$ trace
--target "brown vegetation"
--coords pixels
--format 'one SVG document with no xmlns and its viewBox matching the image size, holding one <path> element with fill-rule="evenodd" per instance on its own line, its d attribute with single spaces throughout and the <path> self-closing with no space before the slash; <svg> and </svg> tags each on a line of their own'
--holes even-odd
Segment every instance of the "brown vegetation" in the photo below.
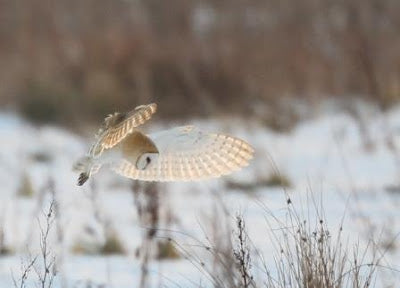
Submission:
<svg viewBox="0 0 400 288">
<path fill-rule="evenodd" d="M 318 100 L 326 95 L 364 95 L 376 100 L 385 108 L 400 97 L 400 22 L 400 2 L 396 0 L 284 1 L 262 0 L 228 1 L 199 0 L 147 1 L 68 0 L 54 2 L 45 0 L 21 0 L 17 2 L 7 1 L 0 5 L 0 104 L 16 104 L 25 115 L 39 122 L 55 121 L 65 123 L 86 115 L 86 119 L 99 119 L 107 113 L 151 101 L 160 102 L 162 117 L 206 116 L 211 112 L 251 112 L 271 123 L 271 113 L 265 113 L 265 105 L 278 107 L 269 111 L 279 115 L 283 106 L 279 104 L 283 98 L 297 98 Z"/>
<path fill-rule="evenodd" d="M 22 174 L 19 187 L 17 193 L 18 196 L 22 197 L 26 197 L 31 198 L 35 193 L 34 188 L 33 188 L 29 174 L 26 171 Z"/>
</svg>

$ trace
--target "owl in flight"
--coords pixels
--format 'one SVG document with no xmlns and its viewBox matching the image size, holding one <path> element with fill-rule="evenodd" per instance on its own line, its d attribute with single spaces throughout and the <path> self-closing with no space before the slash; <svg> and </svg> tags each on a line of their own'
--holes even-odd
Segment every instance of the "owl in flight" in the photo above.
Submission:
<svg viewBox="0 0 400 288">
<path fill-rule="evenodd" d="M 138 127 L 150 119 L 157 109 L 157 104 L 137 106 L 133 111 L 125 113 L 115 113 L 106 117 L 102 126 L 96 135 L 96 139 L 86 156 L 81 159 L 74 165 L 74 169 L 80 173 L 77 185 L 81 186 L 103 166 L 108 167 L 115 172 L 128 178 L 146 181 L 192 181 L 213 178 L 228 174 L 241 168 L 247 166 L 253 156 L 254 150 L 249 144 L 242 140 L 226 135 L 203 132 L 192 126 L 179 127 L 147 135 L 141 132 Z"/>
</svg>

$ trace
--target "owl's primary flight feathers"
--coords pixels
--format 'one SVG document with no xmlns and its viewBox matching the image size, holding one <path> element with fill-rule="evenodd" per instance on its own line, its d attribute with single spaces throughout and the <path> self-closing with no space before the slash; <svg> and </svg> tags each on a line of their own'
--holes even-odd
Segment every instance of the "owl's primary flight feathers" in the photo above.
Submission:
<svg viewBox="0 0 400 288">
<path fill-rule="evenodd" d="M 192 126 L 185 126 L 146 135 L 141 132 L 136 128 L 150 119 L 157 109 L 157 104 L 141 105 L 126 114 L 115 113 L 107 117 L 96 136 L 96 140 L 85 157 L 75 165 L 75 169 L 81 172 L 78 181 L 78 185 L 83 185 L 89 177 L 97 172 L 102 165 L 106 165 L 120 175 L 133 179 L 148 181 L 191 181 L 217 177 L 231 173 L 247 165 L 253 156 L 254 151 L 251 146 L 244 141 L 227 135 L 203 132 Z"/>
</svg>

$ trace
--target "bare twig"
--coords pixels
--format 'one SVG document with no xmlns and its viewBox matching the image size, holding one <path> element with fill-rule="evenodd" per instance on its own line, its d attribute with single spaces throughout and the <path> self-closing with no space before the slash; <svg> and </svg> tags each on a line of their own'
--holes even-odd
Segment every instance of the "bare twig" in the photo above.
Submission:
<svg viewBox="0 0 400 288">
<path fill-rule="evenodd" d="M 251 265 L 250 249 L 247 243 L 247 234 L 245 228 L 245 223 L 241 215 L 236 216 L 237 232 L 237 247 L 233 251 L 234 256 L 237 262 L 237 266 L 239 270 L 242 280 L 241 287 L 246 288 L 250 287 L 253 280 L 253 278 L 250 273 Z"/>
<path fill-rule="evenodd" d="M 52 287 L 53 282 L 57 272 L 55 265 L 56 260 L 55 256 L 49 248 L 49 234 L 52 228 L 54 221 L 54 209 L 56 204 L 54 200 L 50 204 L 50 206 L 47 213 L 44 214 L 45 218 L 45 224 L 44 228 L 38 219 L 38 223 L 40 230 L 40 255 L 42 262 L 42 267 L 33 266 L 36 274 L 39 280 L 40 288 L 48 288 Z"/>
<path fill-rule="evenodd" d="M 37 256 L 35 257 L 30 259 L 27 264 L 21 263 L 21 275 L 19 280 L 16 280 L 13 274 L 12 277 L 13 283 L 15 288 L 25 288 L 26 286 L 26 282 L 28 278 L 29 274 L 36 262 L 37 258 Z"/>
</svg>

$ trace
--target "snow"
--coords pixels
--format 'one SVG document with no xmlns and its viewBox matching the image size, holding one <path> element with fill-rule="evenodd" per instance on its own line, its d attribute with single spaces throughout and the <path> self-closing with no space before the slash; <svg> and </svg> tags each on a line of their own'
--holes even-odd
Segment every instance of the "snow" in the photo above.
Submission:
<svg viewBox="0 0 400 288">
<path fill-rule="evenodd" d="M 366 148 L 358 121 L 345 113 L 326 113 L 301 123 L 291 132 L 277 133 L 256 124 L 237 119 L 194 120 L 190 123 L 210 132 L 225 132 L 242 138 L 254 146 L 256 154 L 250 166 L 226 178 L 196 183 L 165 183 L 160 185 L 161 221 L 157 237 L 170 237 L 194 257 L 198 256 L 207 265 L 210 254 L 202 248 L 195 248 L 200 243 L 207 244 L 216 234 L 224 232 L 226 222 L 232 225 L 225 229 L 229 232 L 233 229 L 235 214 L 243 214 L 253 245 L 263 254 L 267 264 L 273 264 L 272 256 L 275 252 L 267 221 L 274 223 L 264 209 L 263 204 L 279 219 L 284 219 L 287 196 L 306 219 L 313 210 L 312 192 L 317 202 L 321 199 L 329 226 L 336 232 L 345 212 L 344 232 L 350 243 L 359 242 L 366 244 L 371 237 L 386 236 L 393 240 L 400 230 L 398 205 L 400 201 L 399 156 L 396 147 L 400 147 L 400 106 L 384 114 L 367 112 L 364 123 L 374 147 Z M 62 244 L 54 234 L 51 238 L 52 248 L 62 261 L 59 265 L 60 272 L 54 287 L 85 287 L 85 283 L 103 284 L 109 287 L 135 287 L 140 282 L 141 262 L 135 255 L 148 228 L 139 222 L 139 216 L 135 208 L 131 182 L 107 171 L 101 171 L 89 184 L 82 187 L 76 186 L 77 175 L 71 169 L 73 162 L 86 152 L 91 140 L 56 127 L 35 127 L 12 114 L 4 112 L 0 114 L 0 224 L 4 230 L 4 243 L 15 253 L 0 257 L 0 287 L 12 287 L 11 271 L 18 279 L 21 261 L 29 250 L 33 255 L 39 251 L 39 237 L 38 222 L 43 221 L 43 214 L 51 198 L 48 187 L 49 177 L 55 180 L 55 197 L 59 206 L 58 225 L 63 231 Z M 213 286 L 206 273 L 199 271 L 194 260 L 183 259 L 149 262 L 150 287 L 184 287 Z M 80 255 L 72 251 L 77 242 L 99 245 L 105 241 L 104 222 L 120 237 L 126 252 L 124 256 Z M 226 182 L 252 183 L 273 173 L 276 169 L 289 178 L 293 186 L 286 190 L 275 187 L 260 186 L 251 191 L 230 190 Z M 35 193 L 32 198 L 17 195 L 23 173 L 28 175 Z M 400 255 L 395 249 L 385 255 L 385 264 L 395 269 L 400 267 Z M 154 131 L 172 126 L 156 123 L 148 129 Z M 394 282 L 399 276 L 390 274 Z M 36 278 L 32 272 L 31 282 Z"/>
</svg>

